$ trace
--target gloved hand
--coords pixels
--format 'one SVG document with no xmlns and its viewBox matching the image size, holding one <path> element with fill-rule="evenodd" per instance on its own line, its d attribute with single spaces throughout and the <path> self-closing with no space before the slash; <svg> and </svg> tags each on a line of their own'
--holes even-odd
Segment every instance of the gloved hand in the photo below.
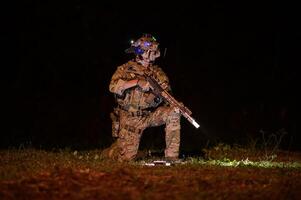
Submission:
<svg viewBox="0 0 301 200">
<path fill-rule="evenodd" d="M 139 79 L 141 80 L 138 80 L 137 85 L 144 91 L 149 91 L 150 90 L 150 86 L 149 82 L 143 79 Z"/>
<path fill-rule="evenodd" d="M 176 113 L 180 113 L 180 108 L 174 106 L 173 108 Z M 179 103 L 181 107 L 185 107 L 183 103 L 181 102 L 179 102 Z"/>
<path fill-rule="evenodd" d="M 164 90 L 168 89 L 169 85 L 168 87 L 168 84 L 165 82 L 161 84 L 161 86 Z"/>
</svg>

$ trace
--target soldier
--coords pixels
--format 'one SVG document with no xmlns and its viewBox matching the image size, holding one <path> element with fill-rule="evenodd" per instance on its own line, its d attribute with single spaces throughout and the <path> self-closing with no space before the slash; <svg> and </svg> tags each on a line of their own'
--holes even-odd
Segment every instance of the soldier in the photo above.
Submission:
<svg viewBox="0 0 301 200">
<path fill-rule="evenodd" d="M 180 115 L 179 110 L 166 103 L 159 97 L 153 94 L 150 85 L 143 76 L 139 76 L 137 72 L 142 72 L 147 69 L 151 69 L 153 73 L 152 75 L 156 80 L 166 91 L 170 91 L 169 79 L 162 70 L 162 69 L 154 64 L 155 59 L 160 56 L 159 45 L 155 38 L 148 34 L 144 34 L 141 38 L 131 44 L 130 48 L 125 51 L 128 53 L 135 53 L 136 58 L 118 67 L 112 77 L 109 87 L 110 92 L 114 93 L 117 101 L 118 107 L 111 113 L 112 123 L 112 135 L 117 138 L 116 142 L 108 149 L 104 152 L 104 156 L 120 161 L 129 161 L 134 159 L 137 153 L 142 133 L 148 127 L 159 126 L 165 124 L 165 138 L 166 142 L 165 157 L 170 160 L 177 160 L 179 155 L 180 137 Z"/>
</svg>

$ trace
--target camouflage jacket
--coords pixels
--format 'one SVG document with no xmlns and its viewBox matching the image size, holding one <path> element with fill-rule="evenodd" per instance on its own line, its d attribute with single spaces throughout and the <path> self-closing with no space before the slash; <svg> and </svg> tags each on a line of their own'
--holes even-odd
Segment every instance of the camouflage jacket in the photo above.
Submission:
<svg viewBox="0 0 301 200">
<path fill-rule="evenodd" d="M 134 61 L 130 61 L 118 67 L 112 77 L 109 87 L 110 92 L 114 93 L 116 97 L 117 102 L 120 106 L 126 110 L 133 112 L 149 108 L 154 108 L 161 104 L 162 100 L 161 98 L 157 97 L 150 91 L 142 91 L 140 87 L 136 86 L 128 89 L 124 91 L 120 90 L 120 87 L 126 82 L 135 79 L 140 79 L 145 78 L 134 73 L 135 71 L 140 72 L 144 71 L 145 67 Z M 169 79 L 160 67 L 153 65 L 155 66 L 151 66 L 153 73 L 153 77 L 157 80 L 159 84 L 166 84 L 169 91 L 170 91 Z"/>
</svg>

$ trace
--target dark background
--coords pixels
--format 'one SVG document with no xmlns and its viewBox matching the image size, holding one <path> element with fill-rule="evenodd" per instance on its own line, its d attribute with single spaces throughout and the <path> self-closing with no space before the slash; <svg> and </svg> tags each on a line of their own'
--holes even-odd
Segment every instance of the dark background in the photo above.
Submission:
<svg viewBox="0 0 301 200">
<path fill-rule="evenodd" d="M 296 6 L 271 3 L 252 4 L 237 2 L 218 3 L 214 2 L 194 4 L 176 4 L 165 6 L 151 2 L 147 5 L 140 4 L 123 6 L 104 5 L 101 1 L 89 1 L 91 3 L 54 1 L 43 3 L 32 1 L 25 1 L 20 4 L 2 8 L 2 46 L 5 52 L 2 56 L 2 73 L 5 87 L 2 92 L 4 124 L 1 133 L 1 148 L 17 147 L 29 145 L 44 148 L 103 148 L 111 145 L 111 121 L 109 115 L 114 105 L 114 97 L 108 90 L 109 81 L 117 66 L 132 58 L 123 51 L 130 46 L 130 39 L 137 39 L 144 33 L 151 33 L 159 40 L 162 53 L 167 48 L 165 57 L 161 57 L 158 62 L 170 78 L 174 96 L 193 111 L 193 116 L 202 126 L 197 130 L 183 118 L 182 123 L 182 136 L 181 151 L 198 151 L 207 145 L 219 142 L 247 145 L 256 140 L 260 143 L 264 142 L 263 135 L 287 133 L 281 141 L 281 148 L 300 151 L 300 126 L 297 122 L 297 102 L 296 97 L 299 90 L 297 86 L 298 70 L 300 66 L 300 22 Z M 141 144 L 141 148 L 164 148 L 163 127 L 147 130 Z"/>
</svg>

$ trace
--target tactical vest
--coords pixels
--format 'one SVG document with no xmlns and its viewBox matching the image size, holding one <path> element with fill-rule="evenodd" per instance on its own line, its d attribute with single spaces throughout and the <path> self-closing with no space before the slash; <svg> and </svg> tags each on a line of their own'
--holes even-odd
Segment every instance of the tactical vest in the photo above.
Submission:
<svg viewBox="0 0 301 200">
<path fill-rule="evenodd" d="M 115 94 L 118 105 L 123 109 L 131 112 L 135 112 L 141 110 L 145 110 L 155 108 L 162 103 L 162 99 L 160 97 L 156 97 L 151 91 L 144 92 L 139 86 L 135 86 L 124 91 L 122 95 Z M 139 74 L 134 72 L 143 72 L 145 69 L 145 67 L 133 61 L 129 61 L 129 62 L 123 65 L 115 72 L 120 74 L 119 75 L 122 80 L 127 81 L 135 79 L 140 79 L 145 78 L 136 74 Z M 164 83 L 168 85 L 168 88 L 170 88 L 168 79 L 162 69 L 157 66 L 150 66 L 153 70 L 153 76 L 160 84 Z"/>
</svg>

